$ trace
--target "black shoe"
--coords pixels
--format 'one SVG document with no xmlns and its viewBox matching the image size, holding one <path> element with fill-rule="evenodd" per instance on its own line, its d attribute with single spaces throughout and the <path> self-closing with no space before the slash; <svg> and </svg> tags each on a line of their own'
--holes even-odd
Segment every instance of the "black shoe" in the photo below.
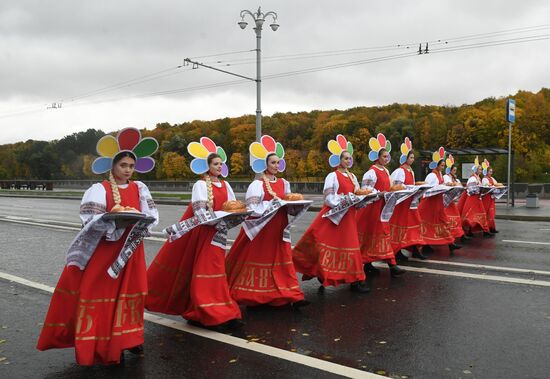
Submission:
<svg viewBox="0 0 550 379">
<path fill-rule="evenodd" d="M 230 330 L 233 330 L 242 328 L 245 324 L 245 322 L 240 319 L 232 319 L 225 323 L 223 326 Z"/>
<path fill-rule="evenodd" d="M 455 243 L 453 243 L 448 245 L 450 250 L 453 251 L 453 250 L 457 250 L 462 248 L 462 246 Z"/>
<path fill-rule="evenodd" d="M 429 253 L 434 251 L 433 247 L 432 247 L 429 245 L 424 245 L 422 248 L 422 253 L 428 252 Z"/>
<path fill-rule="evenodd" d="M 423 253 L 419 251 L 417 252 L 413 252 L 412 257 L 418 259 L 425 260 L 429 258 L 423 254 Z"/>
<path fill-rule="evenodd" d="M 465 233 L 465 236 L 468 237 L 473 238 L 474 236 L 473 232 L 469 231 Z"/>
<path fill-rule="evenodd" d="M 490 232 L 494 234 L 499 233 L 499 231 L 495 229 L 490 229 Z"/>
<path fill-rule="evenodd" d="M 389 265 L 390 269 L 390 273 L 392 277 L 396 277 L 404 274 L 405 272 L 406 274 L 406 270 L 403 269 L 396 265 Z"/>
<path fill-rule="evenodd" d="M 399 250 L 395 255 L 396 260 L 401 261 L 407 261 L 410 259 L 405 255 L 403 254 L 402 250 Z"/>
<path fill-rule="evenodd" d="M 129 352 L 135 355 L 142 355 L 144 353 L 144 349 L 143 344 L 141 345 L 139 345 L 132 348 L 128 349 Z"/>
<path fill-rule="evenodd" d="M 483 235 L 483 236 L 487 237 L 491 237 L 495 235 L 494 234 L 490 232 L 485 232 L 484 230 Z"/>
<path fill-rule="evenodd" d="M 306 300 L 301 300 L 293 303 L 291 303 L 291 307 L 295 309 L 301 308 L 302 307 L 307 306 L 311 304 L 312 303 Z"/>
<path fill-rule="evenodd" d="M 370 289 L 366 281 L 357 281 L 350 284 L 350 291 L 360 293 L 366 293 L 370 292 Z"/>
<path fill-rule="evenodd" d="M 380 270 L 372 265 L 372 263 L 366 263 L 364 266 L 364 271 L 365 275 L 372 274 L 376 275 L 380 274 Z"/>
<path fill-rule="evenodd" d="M 465 234 L 461 237 L 462 241 L 472 240 L 470 239 L 474 238 L 470 235 Z"/>
</svg>

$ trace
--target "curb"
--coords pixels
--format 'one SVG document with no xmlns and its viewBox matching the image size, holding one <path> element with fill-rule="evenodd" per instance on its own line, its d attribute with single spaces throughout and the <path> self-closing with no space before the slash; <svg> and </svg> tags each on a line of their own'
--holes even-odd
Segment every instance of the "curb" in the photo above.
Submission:
<svg viewBox="0 0 550 379">
<path fill-rule="evenodd" d="M 550 222 L 550 216 L 540 216 L 518 215 L 514 215 L 496 214 L 494 219 L 516 221 L 539 222 Z M 0 194 L 0 197 L 25 198 L 51 199 L 72 200 L 81 200 L 81 197 L 71 196 L 30 195 L 20 195 L 4 194 Z M 181 200 L 153 199 L 156 204 L 167 205 L 186 206 L 189 201 Z M 318 212 L 323 208 L 319 206 L 311 206 L 308 210 L 308 212 Z"/>
</svg>

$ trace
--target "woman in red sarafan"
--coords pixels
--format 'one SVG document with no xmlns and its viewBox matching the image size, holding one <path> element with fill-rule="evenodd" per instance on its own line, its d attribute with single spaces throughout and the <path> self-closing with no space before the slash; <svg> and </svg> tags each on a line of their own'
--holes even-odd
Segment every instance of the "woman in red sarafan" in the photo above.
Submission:
<svg viewBox="0 0 550 379">
<path fill-rule="evenodd" d="M 343 135 L 338 135 L 336 139 L 328 142 L 329 150 L 332 154 L 329 159 L 329 164 L 336 170 L 326 176 L 324 187 L 324 205 L 310 226 L 295 246 L 292 252 L 294 264 L 297 271 L 303 274 L 302 280 L 308 280 L 316 277 L 323 286 L 337 286 L 344 283 L 351 283 L 351 291 L 365 293 L 370 290 L 364 280 L 365 276 L 362 267 L 362 262 L 357 234 L 357 225 L 355 220 L 356 210 L 353 206 L 343 208 L 340 215 L 344 214 L 341 219 L 322 217 L 333 208 L 344 205 L 359 187 L 356 177 L 348 169 L 352 163 L 352 146 Z"/>
<path fill-rule="evenodd" d="M 216 225 L 199 225 L 173 242 L 165 242 L 147 271 L 149 290 L 146 305 L 147 310 L 163 313 L 180 315 L 193 325 L 207 327 L 219 327 L 236 328 L 242 326 L 240 309 L 230 294 L 226 278 L 225 259 L 225 244 L 221 245 L 214 239 L 217 232 Z M 192 172 L 204 176 L 193 185 L 191 204 L 187 208 L 180 221 L 186 220 L 196 215 L 211 211 L 219 211 L 227 200 L 235 200 L 235 196 L 229 182 L 219 179 L 220 175 L 227 176 L 228 170 L 225 164 L 226 157 L 225 152 L 210 139 L 202 136 L 201 143 L 193 142 L 188 145 L 188 152 L 196 158 L 191 162 Z"/>
<path fill-rule="evenodd" d="M 358 233 L 365 274 L 372 273 L 378 274 L 380 270 L 373 266 L 372 262 L 379 261 L 383 261 L 387 262 L 390 269 L 391 277 L 399 276 L 405 273 L 405 270 L 396 265 L 395 253 L 391 243 L 390 228 L 389 222 L 385 222 L 381 221 L 381 214 L 385 204 L 384 197 L 358 211 L 356 216 Z M 383 134 L 379 133 L 376 138 L 372 137 L 369 141 L 369 145 L 372 149 L 369 153 L 369 159 L 374 162 L 370 169 L 364 174 L 362 182 L 362 187 L 376 190 L 382 192 L 390 191 L 392 185 L 389 172 L 385 166 L 389 163 L 390 159 L 391 143 L 387 140 Z"/>
<path fill-rule="evenodd" d="M 120 362 L 124 349 L 140 355 L 143 351 L 144 331 L 144 304 L 147 291 L 146 268 L 143 245 L 140 243 L 116 278 L 109 274 L 108 270 L 118 257 L 131 229 L 102 219 L 103 214 L 112 210 L 127 207 L 153 217 L 156 221 L 148 227 L 152 228 L 158 221 L 158 212 L 147 187 L 143 183 L 130 180 L 134 170 L 143 173 L 153 170 L 154 162 L 149 156 L 157 150 L 159 144 L 152 138 L 141 139 L 138 129 L 129 128 L 121 130 L 116 139 L 108 134 L 98 142 L 97 149 L 101 157 L 93 161 L 92 172 L 99 174 L 109 171 L 109 181 L 95 184 L 84 193 L 79 214 L 85 226 L 71 246 L 67 258 L 67 263 L 56 286 L 37 346 L 39 350 L 74 347 L 77 363 L 81 365 L 115 364 Z"/>
<path fill-rule="evenodd" d="M 422 221 L 421 228 L 423 237 L 427 245 L 448 245 L 451 252 L 462 247 L 454 243 L 455 238 L 453 236 L 450 228 L 449 219 L 445 210 L 443 198 L 443 192 L 435 195 L 431 195 L 425 194 L 419 205 L 419 213 Z M 425 180 L 428 185 L 436 186 L 444 184 L 443 173 L 445 169 L 445 149 L 441 147 L 434 153 L 429 167 L 432 168 L 432 172 L 428 174 Z"/>
<path fill-rule="evenodd" d="M 390 220 L 390 239 L 394 252 L 396 252 L 396 258 L 405 260 L 409 259 L 400 250 L 406 248 L 412 251 L 413 257 L 421 259 L 427 259 L 417 247 L 424 245 L 424 241 L 421 232 L 421 220 L 417 209 L 411 209 L 412 196 L 396 206 Z M 404 142 L 401 146 L 401 152 L 403 153 L 400 158 L 401 166 L 392 172 L 391 179 L 394 184 L 415 185 L 415 176 L 412 168 L 415 158 L 410 139 L 406 137 Z"/>
<path fill-rule="evenodd" d="M 487 221 L 487 214 L 480 196 L 480 186 L 482 182 L 480 178 L 482 168 L 477 157 L 476 157 L 474 165 L 472 167 L 472 174 L 467 183 L 467 191 L 463 194 L 459 204 L 459 210 L 461 210 L 462 224 L 467 236 L 471 237 L 476 232 L 482 232 L 485 234 L 493 235 L 489 232 L 489 227 Z"/>
<path fill-rule="evenodd" d="M 496 208 L 495 199 L 492 194 L 488 194 L 482 198 L 483 204 L 486 211 L 487 217 L 487 221 L 490 233 L 497 233 L 495 220 Z M 485 161 L 488 167 L 483 169 L 484 176 L 482 180 L 482 185 L 487 186 L 494 187 L 500 184 L 498 182 L 492 175 L 494 170 L 490 167 L 489 168 L 489 163 L 486 159 Z"/>
<path fill-rule="evenodd" d="M 462 223 L 461 216 L 455 201 L 452 201 L 445 209 L 447 216 L 449 220 L 449 226 L 451 233 L 454 238 L 460 238 L 464 236 L 464 231 L 462 227 Z M 456 165 L 454 164 L 454 160 L 451 155 L 450 155 L 447 161 L 446 175 L 444 175 L 444 184 L 448 186 L 458 186 L 462 187 L 462 183 L 458 179 L 456 174 L 458 169 Z"/>
<path fill-rule="evenodd" d="M 308 304 L 304 299 L 304 295 L 300 288 L 292 260 L 291 243 L 285 236 L 285 230 L 289 223 L 288 207 L 284 206 L 275 211 L 274 215 L 270 211 L 274 201 L 282 200 L 291 192 L 289 182 L 275 176 L 286 167 L 284 159 L 284 150 L 281 144 L 276 142 L 272 137 L 266 135 L 261 137 L 261 142 L 253 142 L 249 148 L 252 159 L 250 160 L 253 171 L 262 176 L 249 185 L 246 195 L 247 207 L 254 211 L 253 215 L 260 224 L 242 228 L 226 258 L 227 273 L 231 296 L 240 304 L 251 306 L 263 305 L 278 306 L 290 304 L 296 307 Z M 266 223 L 260 219 L 266 214 Z"/>
</svg>

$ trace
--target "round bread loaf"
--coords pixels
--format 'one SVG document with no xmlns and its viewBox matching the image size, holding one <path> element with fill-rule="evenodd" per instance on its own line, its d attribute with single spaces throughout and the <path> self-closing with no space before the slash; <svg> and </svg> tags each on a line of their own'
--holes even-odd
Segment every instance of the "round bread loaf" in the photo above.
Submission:
<svg viewBox="0 0 550 379">
<path fill-rule="evenodd" d="M 359 189 L 355 191 L 355 195 L 361 196 L 364 195 L 368 195 L 372 193 L 372 190 L 366 188 L 364 189 Z"/>
<path fill-rule="evenodd" d="M 288 193 L 287 195 L 286 193 L 284 200 L 291 201 L 297 201 L 304 200 L 304 196 L 302 194 L 296 193 Z"/>
<path fill-rule="evenodd" d="M 222 209 L 223 211 L 228 212 L 234 213 L 245 212 L 247 211 L 246 205 L 240 201 L 236 200 L 231 200 L 224 203 L 223 202 Z"/>
</svg>

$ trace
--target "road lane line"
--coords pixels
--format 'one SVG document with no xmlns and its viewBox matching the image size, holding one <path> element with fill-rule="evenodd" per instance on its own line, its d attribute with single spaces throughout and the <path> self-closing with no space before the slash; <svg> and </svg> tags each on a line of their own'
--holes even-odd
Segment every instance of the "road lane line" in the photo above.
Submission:
<svg viewBox="0 0 550 379">
<path fill-rule="evenodd" d="M 168 319 L 148 312 L 144 312 L 144 319 L 149 322 L 166 327 L 185 332 L 244 349 L 306 366 L 327 372 L 350 378 L 380 379 L 386 377 L 335 363 L 270 346 L 220 333 L 213 331 L 191 326 L 184 322 Z M 53 294 L 54 288 L 50 286 L 6 273 L 0 272 L 0 278 L 23 285 Z"/>
<path fill-rule="evenodd" d="M 546 245 L 550 245 L 550 242 L 539 242 L 529 241 L 511 240 L 502 240 L 502 242 L 517 243 L 529 244 Z"/>
<path fill-rule="evenodd" d="M 493 281 L 517 284 L 530 285 L 541 286 L 546 287 L 550 287 L 550 281 L 535 280 L 505 277 L 501 276 L 491 275 L 475 274 L 463 272 L 450 271 L 416 267 L 408 266 L 407 265 L 406 270 L 409 271 L 425 273 L 448 276 L 476 279 L 481 280 Z"/>
<path fill-rule="evenodd" d="M 508 272 L 513 272 L 531 274 L 546 275 L 550 275 L 550 271 L 535 270 L 529 269 L 525 269 L 487 265 L 474 264 L 459 262 L 455 262 L 435 260 L 424 260 L 413 258 L 409 258 L 409 261 L 424 263 L 433 264 L 437 264 L 455 266 L 490 270 Z M 409 267 L 411 266 L 402 265 L 405 267 Z"/>
</svg>

